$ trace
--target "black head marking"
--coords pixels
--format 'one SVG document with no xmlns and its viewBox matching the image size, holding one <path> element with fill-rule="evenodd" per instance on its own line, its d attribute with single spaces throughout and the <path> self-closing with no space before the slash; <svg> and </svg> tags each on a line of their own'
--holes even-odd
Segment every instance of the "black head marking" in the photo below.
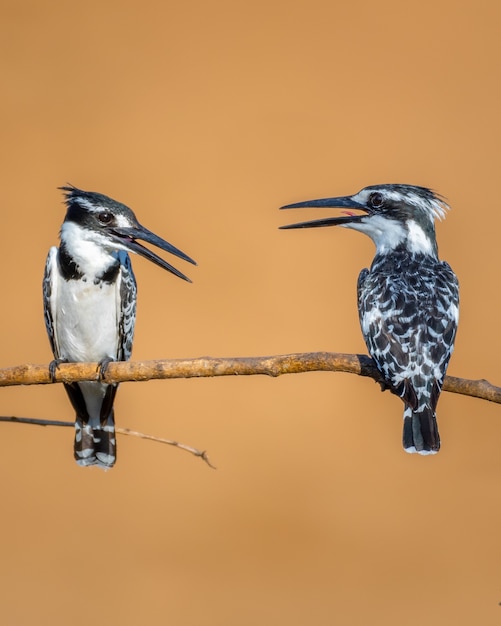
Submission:
<svg viewBox="0 0 501 626">
<path fill-rule="evenodd" d="M 117 218 L 122 215 L 132 227 L 137 225 L 137 220 L 132 210 L 124 204 L 113 199 L 101 193 L 84 191 L 72 186 L 59 187 L 64 192 L 67 211 L 64 221 L 74 222 L 86 228 L 100 229 L 104 230 L 114 227 L 117 223 Z"/>
<path fill-rule="evenodd" d="M 403 221 L 410 219 L 414 219 L 419 222 L 428 221 L 433 223 L 435 219 L 441 219 L 445 216 L 445 212 L 449 208 L 444 198 L 432 190 L 426 187 L 404 184 L 385 184 L 365 187 L 357 196 L 363 195 L 367 197 L 366 203 L 369 210 L 375 214 L 381 214 L 399 218 Z"/>
</svg>

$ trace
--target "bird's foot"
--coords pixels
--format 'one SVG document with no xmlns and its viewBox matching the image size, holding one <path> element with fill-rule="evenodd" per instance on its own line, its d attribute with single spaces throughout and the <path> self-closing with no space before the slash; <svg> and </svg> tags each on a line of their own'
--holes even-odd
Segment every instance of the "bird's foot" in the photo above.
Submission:
<svg viewBox="0 0 501 626">
<path fill-rule="evenodd" d="M 382 393 L 388 390 L 392 391 L 392 386 L 384 380 L 382 379 L 381 379 L 376 382 L 379 384 Z"/>
<path fill-rule="evenodd" d="M 115 361 L 116 360 L 111 357 L 106 357 L 98 363 L 98 367 L 99 381 L 103 383 L 109 364 Z"/>
<path fill-rule="evenodd" d="M 62 363 L 69 363 L 68 359 L 63 358 L 59 358 L 51 361 L 49 365 L 49 372 L 50 378 L 52 383 L 56 382 L 56 371 Z"/>
</svg>

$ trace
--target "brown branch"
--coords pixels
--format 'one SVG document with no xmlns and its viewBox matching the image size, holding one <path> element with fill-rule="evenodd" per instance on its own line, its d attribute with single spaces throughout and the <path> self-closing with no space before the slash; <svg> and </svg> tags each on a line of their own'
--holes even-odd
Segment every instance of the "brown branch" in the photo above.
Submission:
<svg viewBox="0 0 501 626">
<path fill-rule="evenodd" d="M 160 379 L 186 378 L 260 374 L 275 377 L 285 374 L 299 373 L 315 371 L 333 371 L 344 372 L 372 378 L 377 382 L 382 383 L 381 377 L 373 361 L 368 356 L 325 352 L 317 352 L 258 357 L 218 358 L 213 357 L 135 362 L 116 362 L 109 365 L 103 380 L 109 383 L 133 382 Z M 47 365 L 32 365 L 29 364 L 0 369 L 0 386 L 47 384 L 52 382 Z M 493 385 L 485 380 L 471 380 L 447 376 L 444 382 L 443 390 L 479 398 L 501 404 L 501 388 Z M 56 372 L 55 382 L 67 382 L 94 381 L 99 379 L 97 363 L 73 363 L 60 365 Z"/>
<path fill-rule="evenodd" d="M 173 446 L 190 453 L 206 462 L 212 469 L 217 469 L 211 463 L 206 452 L 176 441 L 162 438 L 125 428 L 115 427 L 116 433 L 136 437 L 161 443 Z M 45 426 L 70 427 L 74 427 L 74 422 L 41 419 L 37 418 L 29 418 L 10 416 L 0 416 L 0 422 L 18 423 Z"/>
</svg>

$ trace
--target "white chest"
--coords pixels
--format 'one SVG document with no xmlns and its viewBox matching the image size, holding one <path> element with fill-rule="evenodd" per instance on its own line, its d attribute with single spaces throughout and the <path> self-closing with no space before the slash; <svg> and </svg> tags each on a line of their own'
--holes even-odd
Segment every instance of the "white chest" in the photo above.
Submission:
<svg viewBox="0 0 501 626">
<path fill-rule="evenodd" d="M 71 361 L 99 361 L 107 357 L 116 358 L 118 354 L 118 325 L 120 318 L 119 280 L 112 284 L 101 283 L 97 286 L 88 280 L 60 280 L 58 287 L 58 301 L 56 309 L 56 317 L 54 325 L 56 342 L 59 348 L 60 358 L 65 358 Z"/>
</svg>

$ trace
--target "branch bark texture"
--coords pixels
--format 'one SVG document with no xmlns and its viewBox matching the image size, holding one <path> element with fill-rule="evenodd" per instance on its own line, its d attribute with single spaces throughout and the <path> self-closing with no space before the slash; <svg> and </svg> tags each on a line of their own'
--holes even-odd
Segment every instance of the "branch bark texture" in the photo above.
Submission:
<svg viewBox="0 0 501 626">
<path fill-rule="evenodd" d="M 360 355 L 324 352 L 296 353 L 275 356 L 227 358 L 211 357 L 136 362 L 132 361 L 111 363 L 107 368 L 103 381 L 109 383 L 135 382 L 159 379 L 188 378 L 261 374 L 275 377 L 286 374 L 321 371 L 344 372 L 372 378 L 379 383 L 383 382 L 374 362 L 367 355 Z M 99 367 L 97 363 L 72 363 L 59 365 L 54 381 L 51 378 L 48 365 L 37 365 L 29 364 L 0 369 L 0 386 L 47 384 L 54 382 L 70 382 L 93 381 L 99 380 Z M 501 404 L 501 388 L 496 386 L 485 380 L 471 380 L 447 376 L 442 387 L 444 391 L 475 397 Z"/>
</svg>

